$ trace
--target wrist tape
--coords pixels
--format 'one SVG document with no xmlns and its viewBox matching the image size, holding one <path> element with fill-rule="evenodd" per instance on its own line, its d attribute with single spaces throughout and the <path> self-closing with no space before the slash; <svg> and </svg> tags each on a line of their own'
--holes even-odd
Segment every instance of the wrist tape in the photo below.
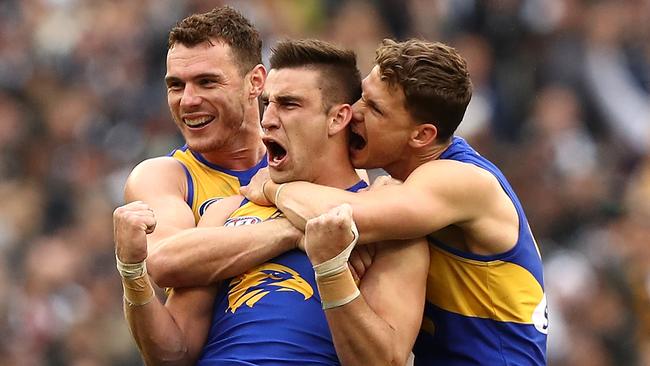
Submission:
<svg viewBox="0 0 650 366">
<path fill-rule="evenodd" d="M 279 196 L 282 189 L 286 184 L 287 183 L 282 183 L 277 187 L 275 195 L 273 204 L 277 207 L 279 207 Z"/>
<path fill-rule="evenodd" d="M 354 237 L 350 244 L 340 253 L 336 256 L 320 264 L 313 266 L 322 304 L 323 309 L 330 309 L 336 307 L 342 306 L 356 299 L 361 294 L 348 267 L 348 261 L 350 254 L 357 242 L 359 237 L 358 230 L 353 220 L 351 228 Z"/>
<path fill-rule="evenodd" d="M 117 269 L 121 276 L 124 293 L 124 300 L 131 306 L 137 306 L 144 305 L 150 302 L 155 296 L 154 291 L 147 274 L 146 263 L 144 260 L 138 263 L 129 264 L 121 262 L 116 256 Z"/>
</svg>

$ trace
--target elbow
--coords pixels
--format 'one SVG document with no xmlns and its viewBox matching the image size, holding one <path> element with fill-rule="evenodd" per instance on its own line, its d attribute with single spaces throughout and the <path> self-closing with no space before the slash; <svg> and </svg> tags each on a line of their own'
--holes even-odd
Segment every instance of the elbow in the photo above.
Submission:
<svg viewBox="0 0 650 366">
<path fill-rule="evenodd" d="M 387 351 L 383 358 L 383 362 L 379 364 L 394 366 L 405 366 L 408 359 L 408 355 L 403 355 L 396 351 L 397 350 L 392 349 L 392 350 Z M 394 347 L 390 347 L 388 348 L 392 348 Z"/>
<path fill-rule="evenodd" d="M 188 366 L 192 364 L 189 355 L 188 349 L 185 347 L 180 347 L 174 350 L 169 349 L 165 350 L 158 350 L 153 357 L 145 357 L 145 366 Z"/>
<path fill-rule="evenodd" d="M 410 354 L 410 350 L 400 351 L 396 345 L 400 343 L 398 341 L 394 341 L 389 344 L 386 344 L 377 354 L 380 358 L 379 362 L 376 363 L 379 365 L 402 366 L 406 365 Z"/>
<path fill-rule="evenodd" d="M 340 354 L 341 364 L 345 366 L 363 366 L 371 364 L 371 365 L 394 366 L 405 366 L 410 354 L 410 349 L 406 353 L 402 352 L 399 352 L 394 345 L 385 343 L 377 344 L 371 350 L 369 349 L 364 352 L 355 351 L 353 355 L 349 355 L 346 357 Z"/>
</svg>

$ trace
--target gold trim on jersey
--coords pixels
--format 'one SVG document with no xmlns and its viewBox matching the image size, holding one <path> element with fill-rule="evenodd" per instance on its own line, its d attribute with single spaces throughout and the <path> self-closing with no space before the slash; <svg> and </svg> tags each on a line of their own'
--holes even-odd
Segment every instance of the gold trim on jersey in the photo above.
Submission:
<svg viewBox="0 0 650 366">
<path fill-rule="evenodd" d="M 540 284 L 528 270 L 514 263 L 498 260 L 484 262 L 460 257 L 446 251 L 434 245 L 430 245 L 431 258 L 427 284 L 427 300 L 431 303 L 444 310 L 471 317 L 487 318 L 499 321 L 532 324 L 533 313 L 544 296 L 544 292 Z"/>
</svg>

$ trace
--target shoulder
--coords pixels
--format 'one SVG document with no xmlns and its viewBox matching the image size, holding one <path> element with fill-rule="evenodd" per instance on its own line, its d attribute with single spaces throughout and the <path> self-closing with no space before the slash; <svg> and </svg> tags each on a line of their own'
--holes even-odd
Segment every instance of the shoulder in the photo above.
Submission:
<svg viewBox="0 0 650 366">
<path fill-rule="evenodd" d="M 405 183 L 414 184 L 431 184 L 455 187 L 458 189 L 472 189 L 481 191 L 499 189 L 500 185 L 496 177 L 488 171 L 474 164 L 452 160 L 441 159 L 428 162 L 420 166 L 413 171 L 406 180 Z"/>
<path fill-rule="evenodd" d="M 157 157 L 142 161 L 131 172 L 127 180 L 124 193 L 128 196 L 133 195 L 137 197 L 141 195 L 142 191 L 154 192 L 176 190 L 183 192 L 185 184 L 185 173 L 182 163 L 171 157 Z"/>
<path fill-rule="evenodd" d="M 175 176 L 184 175 L 184 169 L 182 163 L 175 159 L 174 158 L 165 156 L 166 157 L 158 157 L 145 160 L 138 164 L 132 171 L 129 176 L 129 181 L 152 180 L 152 179 L 167 178 Z"/>
</svg>

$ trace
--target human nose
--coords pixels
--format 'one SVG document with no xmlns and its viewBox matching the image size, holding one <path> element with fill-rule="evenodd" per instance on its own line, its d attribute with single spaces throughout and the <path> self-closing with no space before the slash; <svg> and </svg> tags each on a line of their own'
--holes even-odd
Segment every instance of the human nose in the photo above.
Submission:
<svg viewBox="0 0 650 366">
<path fill-rule="evenodd" d="M 183 93 L 181 97 L 181 106 L 186 108 L 200 104 L 201 98 L 196 92 L 196 91 L 192 85 L 188 83 L 183 90 Z"/>
<path fill-rule="evenodd" d="M 362 102 L 363 101 L 359 100 L 353 104 L 352 107 L 352 117 L 351 122 L 355 123 L 358 122 L 363 122 L 364 119 L 362 111 Z"/>
<path fill-rule="evenodd" d="M 268 103 L 265 109 L 261 122 L 262 127 L 265 131 L 270 129 L 279 127 L 279 120 L 276 108 L 275 108 L 273 103 Z"/>
</svg>

